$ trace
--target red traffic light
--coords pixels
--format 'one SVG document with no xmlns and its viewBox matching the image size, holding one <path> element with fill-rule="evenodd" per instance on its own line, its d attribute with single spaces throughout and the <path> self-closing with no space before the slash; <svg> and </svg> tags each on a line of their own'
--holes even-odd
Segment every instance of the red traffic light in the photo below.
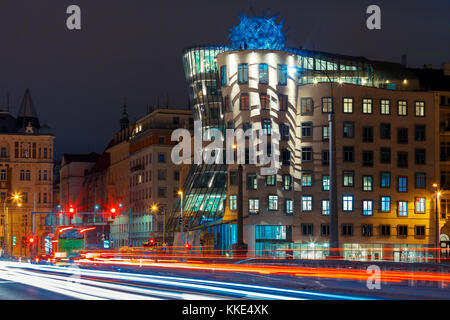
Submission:
<svg viewBox="0 0 450 320">
<path fill-rule="evenodd" d="M 72 207 L 69 208 L 69 213 L 74 213 L 75 209 Z"/>
<path fill-rule="evenodd" d="M 191 247 L 192 246 L 188 243 L 185 244 L 185 249 L 190 249 Z"/>
<path fill-rule="evenodd" d="M 31 244 L 33 244 L 35 241 L 36 240 L 32 237 L 28 239 L 28 242 Z"/>
</svg>

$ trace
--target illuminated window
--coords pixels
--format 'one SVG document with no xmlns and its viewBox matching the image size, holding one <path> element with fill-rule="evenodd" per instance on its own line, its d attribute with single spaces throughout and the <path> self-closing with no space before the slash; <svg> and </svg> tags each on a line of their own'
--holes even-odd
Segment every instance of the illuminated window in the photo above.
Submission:
<svg viewBox="0 0 450 320">
<path fill-rule="evenodd" d="M 381 199 L 381 211 L 384 212 L 390 212 L 391 197 L 387 196 L 382 196 Z"/>
<path fill-rule="evenodd" d="M 287 65 L 285 64 L 279 64 L 278 67 L 278 85 L 286 85 L 287 83 Z"/>
<path fill-rule="evenodd" d="M 398 176 L 398 192 L 407 192 L 408 190 L 408 179 L 409 178 L 400 176 L 399 178 Z"/>
<path fill-rule="evenodd" d="M 278 196 L 276 195 L 269 195 L 268 198 L 268 209 L 271 211 L 278 210 Z"/>
<path fill-rule="evenodd" d="M 271 120 L 269 119 L 262 119 L 262 125 L 263 133 L 266 135 L 271 135 Z"/>
<path fill-rule="evenodd" d="M 407 116 L 407 101 L 399 100 L 398 103 L 398 115 L 401 116 Z"/>
<path fill-rule="evenodd" d="M 398 201 L 398 209 L 397 207 L 398 216 L 407 216 L 408 214 L 408 202 L 406 201 Z"/>
<path fill-rule="evenodd" d="M 226 66 L 222 66 L 220 69 L 220 73 L 221 83 L 222 86 L 226 86 L 227 84 L 227 70 Z"/>
<path fill-rule="evenodd" d="M 330 201 L 328 200 L 323 200 L 321 201 L 322 209 L 322 215 L 330 215 Z"/>
<path fill-rule="evenodd" d="M 373 113 L 373 109 L 372 100 L 373 99 L 365 98 L 363 100 L 363 113 L 366 114 L 371 114 Z"/>
<path fill-rule="evenodd" d="M 286 215 L 292 215 L 294 212 L 294 205 L 293 200 L 289 199 L 286 199 Z"/>
<path fill-rule="evenodd" d="M 301 114 L 312 114 L 313 112 L 313 102 L 312 98 L 308 97 L 309 98 L 301 98 L 300 103 L 301 110 Z"/>
<path fill-rule="evenodd" d="M 269 175 L 267 176 L 266 177 L 266 185 L 269 186 L 275 186 L 276 184 L 276 175 Z"/>
<path fill-rule="evenodd" d="M 380 113 L 384 115 L 389 115 L 390 113 L 390 100 L 386 99 L 381 99 L 380 102 Z"/>
<path fill-rule="evenodd" d="M 261 92 L 260 97 L 261 109 L 266 110 L 270 109 L 270 99 L 269 95 L 262 93 Z"/>
<path fill-rule="evenodd" d="M 353 187 L 354 185 L 354 172 L 352 171 L 344 171 L 343 174 L 343 183 L 344 187 Z"/>
<path fill-rule="evenodd" d="M 371 176 L 363 176 L 363 191 L 373 191 L 373 177 Z"/>
<path fill-rule="evenodd" d="M 248 83 L 248 64 L 239 64 L 238 69 L 238 83 L 240 84 L 244 84 Z"/>
<path fill-rule="evenodd" d="M 418 196 L 415 200 L 415 212 L 418 213 L 425 213 L 425 198 L 419 197 Z"/>
<path fill-rule="evenodd" d="M 259 199 L 249 199 L 249 214 L 259 214 Z"/>
<path fill-rule="evenodd" d="M 283 175 L 283 190 L 284 190 L 288 191 L 292 189 L 292 176 L 290 175 Z"/>
<path fill-rule="evenodd" d="M 249 108 L 249 95 L 246 93 L 241 93 L 240 96 L 240 109 L 243 110 L 248 110 Z"/>
<path fill-rule="evenodd" d="M 229 198 L 229 209 L 232 210 L 236 210 L 237 208 L 237 195 L 230 195 Z"/>
<path fill-rule="evenodd" d="M 255 174 L 248 174 L 247 177 L 247 189 L 250 190 L 257 190 L 258 181 L 257 180 L 257 175 Z"/>
<path fill-rule="evenodd" d="M 366 216 L 372 216 L 373 214 L 373 201 L 371 200 L 363 200 L 362 207 L 363 205 L 363 215 Z"/>
<path fill-rule="evenodd" d="M 312 211 L 312 196 L 302 196 L 302 211 L 303 211 L 307 212 Z"/>
<path fill-rule="evenodd" d="M 354 122 L 343 122 L 343 137 L 349 138 L 353 138 L 354 136 Z"/>
<path fill-rule="evenodd" d="M 266 64 L 259 64 L 259 83 L 264 84 L 268 84 L 268 65 Z"/>
<path fill-rule="evenodd" d="M 343 195 L 342 197 L 342 201 L 343 211 L 348 212 L 354 211 L 353 210 L 353 196 L 351 195 Z"/>
<path fill-rule="evenodd" d="M 353 98 L 343 98 L 343 113 L 353 113 Z"/>
<path fill-rule="evenodd" d="M 332 102 L 330 97 L 322 97 L 322 112 L 325 113 L 330 113 L 332 108 Z"/>
<path fill-rule="evenodd" d="M 323 127 L 322 125 L 322 140 L 329 140 L 329 127 L 328 125 L 324 125 Z"/>
<path fill-rule="evenodd" d="M 421 101 L 417 101 L 415 104 L 415 115 L 419 117 L 424 117 L 425 115 L 425 102 Z"/>
<path fill-rule="evenodd" d="M 326 176 L 322 176 L 322 190 L 325 191 L 329 191 L 330 189 L 330 178 L 327 174 Z"/>
<path fill-rule="evenodd" d="M 312 173 L 310 172 L 302 172 L 302 186 L 306 186 L 308 187 L 312 186 Z"/>
</svg>

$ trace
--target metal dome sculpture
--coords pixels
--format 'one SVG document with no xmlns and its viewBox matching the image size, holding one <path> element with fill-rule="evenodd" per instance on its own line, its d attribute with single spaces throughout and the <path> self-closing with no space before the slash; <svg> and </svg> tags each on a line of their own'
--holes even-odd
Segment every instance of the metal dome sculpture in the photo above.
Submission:
<svg viewBox="0 0 450 320">
<path fill-rule="evenodd" d="M 284 19 L 278 23 L 275 21 L 278 15 L 276 14 L 269 18 L 267 14 L 260 16 L 248 17 L 244 14 L 240 15 L 239 14 L 240 24 L 230 29 L 231 33 L 228 37 L 232 43 L 232 48 L 236 50 L 249 49 L 258 49 L 281 50 L 285 49 L 285 43 L 286 37 L 283 30 Z"/>
</svg>

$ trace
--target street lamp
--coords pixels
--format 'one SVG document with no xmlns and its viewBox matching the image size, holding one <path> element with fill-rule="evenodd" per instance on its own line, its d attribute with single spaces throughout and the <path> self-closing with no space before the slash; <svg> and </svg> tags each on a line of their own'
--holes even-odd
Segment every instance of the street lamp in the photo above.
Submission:
<svg viewBox="0 0 450 320">
<path fill-rule="evenodd" d="M 163 215 L 163 247 L 165 247 L 166 246 L 165 241 L 165 223 L 166 219 L 165 218 L 165 211 L 163 207 L 162 211 Z M 155 204 L 154 203 L 151 207 L 151 211 L 154 212 L 158 212 L 158 208 L 159 209 L 157 205 Z"/>
<path fill-rule="evenodd" d="M 181 229 L 183 245 L 185 243 L 184 236 L 184 227 L 183 210 L 183 192 L 181 189 L 179 192 L 178 190 L 178 195 L 180 195 L 181 199 L 181 204 L 180 208 L 181 208 L 180 218 L 182 223 L 181 224 Z"/>
<path fill-rule="evenodd" d="M 437 183 L 433 183 L 432 187 L 433 186 L 436 190 L 435 205 L 435 247 L 437 251 L 436 252 L 436 262 L 440 263 L 440 240 L 439 219 L 439 197 L 440 195 L 439 186 Z"/>
<path fill-rule="evenodd" d="M 4 239 L 3 243 L 4 251 L 6 251 L 7 241 L 6 232 L 7 228 L 6 223 L 7 216 L 9 213 L 10 217 L 10 232 L 11 240 L 9 256 L 12 257 L 13 249 L 13 223 L 12 218 L 13 220 L 13 215 L 8 212 L 9 211 L 7 206 L 6 205 L 7 199 L 8 201 L 8 197 L 6 194 L 3 200 L 3 205 L 4 227 Z M 14 201 L 18 207 L 22 207 L 21 198 L 21 194 L 20 192 L 16 192 L 12 194 L 11 195 L 10 199 Z"/>
</svg>

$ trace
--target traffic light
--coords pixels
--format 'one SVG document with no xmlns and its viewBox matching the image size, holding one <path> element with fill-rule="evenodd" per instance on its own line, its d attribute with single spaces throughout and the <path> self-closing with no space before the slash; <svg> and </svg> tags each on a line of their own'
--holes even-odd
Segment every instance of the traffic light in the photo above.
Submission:
<svg viewBox="0 0 450 320">
<path fill-rule="evenodd" d="M 191 245 L 187 242 L 185 245 L 185 249 L 187 250 L 191 249 Z"/>
<path fill-rule="evenodd" d="M 110 212 L 112 220 L 113 219 L 115 219 L 117 213 L 117 209 L 115 207 L 111 207 L 113 208 L 110 208 Z"/>
<path fill-rule="evenodd" d="M 75 211 L 76 211 L 74 207 L 71 204 L 70 207 L 68 209 L 68 215 L 70 220 L 72 220 L 74 217 Z"/>
<path fill-rule="evenodd" d="M 34 236 L 30 236 L 27 240 L 27 244 L 31 246 L 33 246 L 36 242 L 36 238 Z"/>
</svg>

